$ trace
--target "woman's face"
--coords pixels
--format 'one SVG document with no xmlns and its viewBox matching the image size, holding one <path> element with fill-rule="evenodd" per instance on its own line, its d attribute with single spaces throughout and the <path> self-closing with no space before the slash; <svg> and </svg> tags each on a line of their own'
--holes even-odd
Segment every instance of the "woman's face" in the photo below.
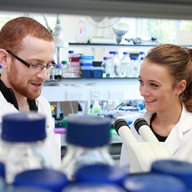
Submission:
<svg viewBox="0 0 192 192">
<path fill-rule="evenodd" d="M 140 70 L 139 80 L 140 82 L 140 93 L 144 98 L 145 106 L 147 111 L 152 112 L 162 112 L 167 111 L 175 106 L 179 103 L 179 87 L 175 82 L 173 78 L 169 73 L 168 69 L 169 68 L 164 65 L 160 65 L 152 62 L 146 59 L 142 64 Z"/>
</svg>

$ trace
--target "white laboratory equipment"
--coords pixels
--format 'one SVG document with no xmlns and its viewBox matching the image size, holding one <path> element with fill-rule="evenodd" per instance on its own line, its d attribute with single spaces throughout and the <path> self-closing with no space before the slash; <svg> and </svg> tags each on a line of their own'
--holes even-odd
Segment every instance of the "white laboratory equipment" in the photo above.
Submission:
<svg viewBox="0 0 192 192">
<path fill-rule="evenodd" d="M 163 159 L 167 159 L 171 157 L 171 155 L 165 143 L 164 142 L 160 142 L 155 140 L 154 137 L 143 137 L 145 138 L 143 142 L 138 142 L 137 140 L 131 131 L 126 121 L 122 119 L 117 119 L 114 123 L 114 127 L 116 131 L 120 136 L 128 151 L 128 157 L 127 157 L 130 164 L 130 172 L 132 173 L 136 173 L 147 172 L 150 170 L 152 162 L 156 160 Z M 140 126 L 144 125 L 141 122 Z M 146 131 L 141 131 L 141 135 L 143 132 L 146 133 L 144 132 Z M 147 129 L 147 132 L 149 132 L 149 129 Z M 148 141 L 146 140 L 149 139 Z"/>
</svg>

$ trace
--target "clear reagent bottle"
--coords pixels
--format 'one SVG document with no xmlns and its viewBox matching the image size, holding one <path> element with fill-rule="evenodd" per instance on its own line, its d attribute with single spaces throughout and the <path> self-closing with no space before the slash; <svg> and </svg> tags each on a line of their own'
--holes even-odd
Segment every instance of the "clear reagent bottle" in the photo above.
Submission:
<svg viewBox="0 0 192 192">
<path fill-rule="evenodd" d="M 7 114 L 2 117 L 2 133 L 1 131 L 2 146 L 1 146 L 4 150 L 4 154 L 6 154 L 4 159 L 5 169 L 5 178 L 7 183 L 11 184 L 14 180 L 15 175 L 25 170 L 47 167 L 51 167 L 49 162 L 49 158 L 45 152 L 44 146 L 46 137 L 46 129 L 45 116 L 36 112 L 22 112 L 20 113 L 15 113 Z"/>
<path fill-rule="evenodd" d="M 101 163 L 111 165 L 115 164 L 111 156 L 110 156 L 108 148 L 110 140 L 110 134 L 111 122 L 108 118 L 104 118 L 96 116 L 88 115 L 82 116 L 72 116 L 68 118 L 68 123 L 66 137 L 66 142 L 68 143 L 67 148 L 67 152 L 62 161 L 61 170 L 67 175 L 68 179 L 73 180 L 75 171 L 82 166 L 85 165 Z"/>
</svg>

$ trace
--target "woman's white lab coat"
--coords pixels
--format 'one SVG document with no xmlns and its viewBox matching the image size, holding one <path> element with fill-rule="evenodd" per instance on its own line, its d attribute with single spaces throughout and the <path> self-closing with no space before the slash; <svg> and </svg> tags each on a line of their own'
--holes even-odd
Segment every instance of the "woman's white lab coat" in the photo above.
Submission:
<svg viewBox="0 0 192 192">
<path fill-rule="evenodd" d="M 192 113 L 187 111 L 183 104 L 183 106 L 181 116 L 178 123 L 175 126 L 171 131 L 165 142 L 171 154 L 171 158 L 181 160 L 187 161 L 192 163 Z M 124 144 L 122 146 L 120 160 L 120 165 L 125 166 L 129 165 L 128 158 L 128 152 Z M 142 141 L 142 139 L 138 134 L 132 124 L 131 129 L 133 133 L 138 140 L 138 141 Z M 152 113 L 146 112 L 144 116 L 144 117 L 148 123 L 149 124 L 150 124 L 150 120 L 152 116 Z"/>
<path fill-rule="evenodd" d="M 41 96 L 36 99 L 38 110 L 38 112 L 45 115 L 46 117 L 47 136 L 47 138 L 45 144 L 45 148 L 46 152 L 50 158 L 49 160 L 51 164 L 54 168 L 59 168 L 61 164 L 61 146 L 60 135 L 55 134 L 54 131 L 54 122 L 51 114 L 50 105 L 46 99 Z M 0 93 L 0 122 L 2 122 L 2 116 L 5 114 L 16 112 L 19 112 L 14 106 L 5 99 L 1 92 Z"/>
</svg>

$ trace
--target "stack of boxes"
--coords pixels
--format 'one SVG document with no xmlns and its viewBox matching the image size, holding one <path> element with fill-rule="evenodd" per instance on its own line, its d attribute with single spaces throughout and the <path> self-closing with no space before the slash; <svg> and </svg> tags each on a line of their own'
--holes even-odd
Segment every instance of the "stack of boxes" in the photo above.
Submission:
<svg viewBox="0 0 192 192">
<path fill-rule="evenodd" d="M 81 77 L 84 78 L 92 78 L 92 69 L 94 57 L 92 56 L 87 56 L 83 55 L 82 57 L 81 55 Z"/>
<path fill-rule="evenodd" d="M 101 62 L 95 62 L 94 60 L 94 56 L 87 56 L 83 55 L 85 56 L 81 56 L 81 77 L 84 78 L 102 78 L 103 71 L 103 67 L 101 67 Z"/>
<path fill-rule="evenodd" d="M 69 59 L 69 72 L 70 72 L 72 77 L 80 77 L 81 65 L 80 67 L 81 55 L 79 54 L 74 54 L 70 56 Z"/>
</svg>

